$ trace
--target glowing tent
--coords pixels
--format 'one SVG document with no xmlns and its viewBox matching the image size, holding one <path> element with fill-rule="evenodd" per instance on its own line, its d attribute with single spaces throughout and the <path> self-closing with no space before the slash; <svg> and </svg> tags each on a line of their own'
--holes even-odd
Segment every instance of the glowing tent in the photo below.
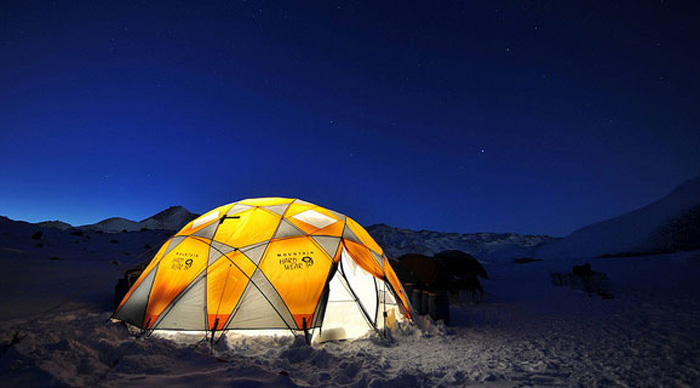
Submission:
<svg viewBox="0 0 700 388">
<path fill-rule="evenodd" d="M 318 340 L 353 338 L 361 336 L 372 330 L 382 333 L 399 321 L 411 318 L 411 308 L 401 285 L 382 249 L 360 225 L 349 217 L 298 199 L 276 198 L 258 198 L 244 200 L 219 207 L 190 222 L 164 244 L 122 300 L 113 317 L 146 330 L 233 331 L 257 333 L 263 330 L 284 331 Z"/>
</svg>

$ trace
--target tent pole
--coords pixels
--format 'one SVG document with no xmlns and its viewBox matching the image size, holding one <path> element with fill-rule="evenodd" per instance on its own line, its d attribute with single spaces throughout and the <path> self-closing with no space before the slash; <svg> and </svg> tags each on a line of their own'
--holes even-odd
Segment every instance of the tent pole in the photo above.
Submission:
<svg viewBox="0 0 700 388">
<path fill-rule="evenodd" d="M 219 317 L 215 318 L 214 324 L 211 332 L 211 336 L 210 343 L 213 348 L 215 334 L 219 321 Z"/>
</svg>

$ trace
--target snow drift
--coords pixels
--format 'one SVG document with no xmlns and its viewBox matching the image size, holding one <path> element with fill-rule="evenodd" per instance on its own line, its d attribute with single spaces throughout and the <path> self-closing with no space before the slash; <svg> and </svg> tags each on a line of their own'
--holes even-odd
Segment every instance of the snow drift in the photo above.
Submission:
<svg viewBox="0 0 700 388">
<path fill-rule="evenodd" d="M 612 219 L 589 225 L 574 232 L 562 240 L 540 246 L 536 251 L 537 256 L 545 258 L 572 257 L 595 257 L 603 255 L 639 254 L 662 251 L 673 251 L 684 248 L 672 242 L 680 235 L 686 240 L 691 239 L 683 234 L 688 231 L 671 228 L 679 223 L 677 222 L 693 215 L 700 204 L 700 176 L 685 182 L 663 198 L 647 206 Z"/>
</svg>

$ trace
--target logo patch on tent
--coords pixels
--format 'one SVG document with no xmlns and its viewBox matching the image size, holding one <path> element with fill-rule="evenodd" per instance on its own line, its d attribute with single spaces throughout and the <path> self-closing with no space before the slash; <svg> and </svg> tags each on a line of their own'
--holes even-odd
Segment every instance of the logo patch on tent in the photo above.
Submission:
<svg viewBox="0 0 700 388">
<path fill-rule="evenodd" d="M 280 265 L 286 270 L 294 270 L 310 268 L 314 265 L 314 259 L 310 256 L 316 253 L 313 251 L 299 251 L 301 252 L 278 253 L 277 256 Z"/>
<path fill-rule="evenodd" d="M 192 267 L 194 260 L 193 258 L 200 256 L 198 254 L 194 253 L 177 252 L 175 257 L 172 258 L 171 265 L 172 270 L 187 270 Z"/>
</svg>

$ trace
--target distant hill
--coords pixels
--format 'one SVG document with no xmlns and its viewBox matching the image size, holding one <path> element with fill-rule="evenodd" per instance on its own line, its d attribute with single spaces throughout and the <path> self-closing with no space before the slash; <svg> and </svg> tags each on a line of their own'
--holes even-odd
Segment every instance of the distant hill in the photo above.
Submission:
<svg viewBox="0 0 700 388">
<path fill-rule="evenodd" d="M 537 251 L 537 256 L 546 258 L 567 257 L 593 257 L 605 255 L 625 255 L 676 251 L 681 250 L 700 249 L 700 176 L 687 181 L 659 200 L 644 207 L 611 219 L 593 224 L 580 229 L 563 239 L 540 247 Z"/>
<path fill-rule="evenodd" d="M 543 235 L 524 235 L 512 233 L 476 233 L 470 234 L 448 233 L 422 230 L 416 231 L 392 227 L 384 224 L 368 226 L 367 230 L 372 236 L 385 250 L 389 257 L 398 257 L 407 253 L 418 253 L 430 255 L 446 250 L 460 250 L 471 254 L 479 259 L 496 261 L 524 257 L 531 257 L 539 245 L 558 240 L 554 237 Z"/>
<path fill-rule="evenodd" d="M 124 231 L 136 231 L 144 229 L 149 230 L 168 230 L 175 231 L 180 229 L 189 222 L 198 217 L 199 215 L 190 212 L 186 209 L 180 206 L 172 206 L 165 210 L 160 212 L 155 215 L 140 221 L 134 221 L 119 217 L 109 218 L 94 224 L 84 225 L 79 227 L 80 229 L 93 230 L 97 230 L 109 233 L 116 233 Z"/>
<path fill-rule="evenodd" d="M 66 230 L 74 227 L 70 224 L 58 220 L 54 220 L 52 221 L 47 221 L 36 223 L 37 226 L 48 228 L 54 228 L 62 230 Z"/>
</svg>

